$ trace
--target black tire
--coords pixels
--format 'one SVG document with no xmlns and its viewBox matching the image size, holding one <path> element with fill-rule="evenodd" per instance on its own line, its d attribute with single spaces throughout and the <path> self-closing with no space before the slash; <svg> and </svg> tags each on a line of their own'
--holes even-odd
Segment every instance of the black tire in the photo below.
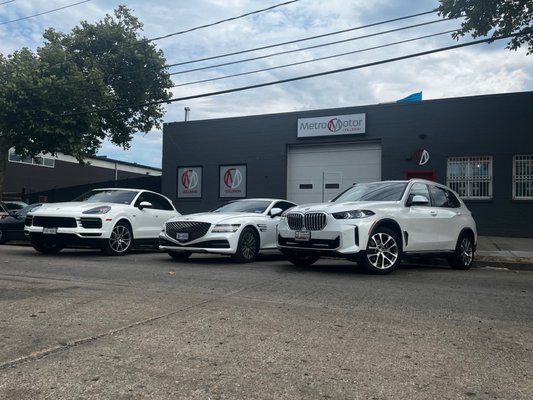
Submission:
<svg viewBox="0 0 533 400">
<path fill-rule="evenodd" d="M 250 227 L 245 227 L 241 233 L 238 244 L 236 252 L 231 258 L 236 262 L 243 263 L 247 263 L 252 262 L 256 259 L 259 251 L 259 238 L 257 233 L 254 229 Z"/>
<path fill-rule="evenodd" d="M 455 269 L 467 270 L 470 269 L 473 264 L 474 260 L 474 245 L 473 240 L 471 235 L 465 234 L 464 233 L 459 236 L 456 246 L 454 254 L 448 258 L 448 262 L 451 267 Z"/>
<path fill-rule="evenodd" d="M 7 240 L 6 236 L 1 227 L 0 228 L 0 244 L 4 244 Z"/>
<path fill-rule="evenodd" d="M 132 246 L 133 242 L 133 237 L 132 230 L 129 224 L 124 222 L 120 221 L 113 228 L 110 238 L 105 241 L 102 247 L 102 251 L 107 255 L 114 256 L 121 256 L 127 254 L 130 250 Z"/>
<path fill-rule="evenodd" d="M 395 232 L 387 228 L 379 228 L 374 231 L 369 239 L 366 251 L 360 256 L 359 263 L 367 273 L 376 274 L 386 274 L 392 272 L 398 268 L 401 260 L 401 253 L 402 253 L 400 240 Z"/>
<path fill-rule="evenodd" d="M 34 249 L 41 253 L 46 254 L 55 254 L 59 252 L 63 249 L 63 245 L 60 244 L 49 240 L 46 240 L 32 239 L 31 242 Z"/>
<path fill-rule="evenodd" d="M 288 260 L 293 264 L 297 266 L 309 266 L 315 263 L 320 257 L 319 255 L 307 254 L 301 254 L 296 253 L 292 254 L 288 254 L 286 255 Z"/>
<path fill-rule="evenodd" d="M 191 254 L 191 252 L 183 251 L 167 251 L 168 255 L 172 258 L 176 260 L 185 260 L 189 258 Z"/>
</svg>

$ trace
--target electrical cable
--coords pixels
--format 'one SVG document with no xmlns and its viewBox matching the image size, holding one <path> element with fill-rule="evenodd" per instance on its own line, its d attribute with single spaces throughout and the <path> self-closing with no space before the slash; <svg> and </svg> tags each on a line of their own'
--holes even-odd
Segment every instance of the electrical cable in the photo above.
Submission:
<svg viewBox="0 0 533 400">
<path fill-rule="evenodd" d="M 243 18 L 252 15 L 260 13 L 293 3 L 300 1 L 298 0 L 292 0 L 262 9 L 250 12 L 234 17 L 233 17 L 208 24 L 185 30 L 181 31 L 150 39 L 146 41 L 150 42 L 159 40 L 164 39 L 178 35 L 213 26 L 227 22 Z"/>
<path fill-rule="evenodd" d="M 0 22 L 0 25 L 3 25 L 28 19 L 58 11 L 88 2 L 92 0 L 84 0 L 79 2 L 62 7 L 47 11 L 36 14 L 29 16 L 23 17 L 13 20 Z"/>
<path fill-rule="evenodd" d="M 429 38 L 452 33 L 458 30 L 450 30 L 442 32 L 427 35 L 409 39 L 394 42 L 376 46 L 358 50 L 322 57 L 320 58 L 303 61 L 267 68 L 251 71 L 219 77 L 173 85 L 172 87 L 178 87 L 221 80 L 236 77 L 242 76 L 274 70 L 288 67 L 310 63 L 345 56 L 392 46 Z"/>
<path fill-rule="evenodd" d="M 285 54 L 323 47 L 327 46 L 386 34 L 437 23 L 450 20 L 448 19 L 440 19 L 431 21 L 374 33 L 347 39 L 296 49 L 273 53 L 266 55 L 203 67 L 196 68 L 175 72 L 169 73 L 169 75 L 175 75 L 198 71 L 236 64 L 258 60 Z M 248 52 L 290 44 L 334 35 L 347 32 L 380 25 L 387 23 L 394 22 L 432 13 L 433 11 L 419 13 L 370 24 L 328 33 L 307 38 L 303 38 L 291 41 L 241 51 L 218 56 L 214 56 L 175 64 L 172 65 L 182 65 L 194 63 L 201 61 L 237 54 L 242 54 Z M 108 82 L 113 78 L 128 75 L 133 73 L 152 69 L 142 69 L 123 74 L 114 74 L 107 77 Z M 77 82 L 91 81 L 84 78 L 80 78 L 72 82 L 60 84 L 60 86 L 72 85 Z M 52 84 L 31 88 L 29 89 L 38 89 L 42 90 L 54 86 L 58 86 L 57 84 Z M 165 67 L 159 67 L 156 69 L 162 69 Z M 100 87 L 105 86 L 100 83 Z"/>
<path fill-rule="evenodd" d="M 413 18 L 437 12 L 435 10 L 428 11 L 419 13 L 378 22 L 368 24 L 342 30 L 327 33 L 299 39 L 288 41 L 278 43 L 244 50 L 213 56 L 182 62 L 178 62 L 164 65 L 162 68 L 168 68 L 211 60 L 226 57 L 262 50 L 283 46 L 330 36 L 368 28 Z M 129 72 L 123 72 L 116 75 L 125 75 L 129 73 L 134 73 L 139 71 L 131 71 Z"/>
<path fill-rule="evenodd" d="M 241 18 L 251 15 L 256 14 L 267 11 L 289 4 L 300 1 L 301 0 L 294 0 L 282 3 L 263 9 L 253 11 L 239 16 L 233 17 L 227 19 L 216 21 L 216 22 L 196 27 L 183 31 L 171 33 L 167 35 L 159 37 L 148 39 L 143 39 L 133 45 L 137 45 L 140 43 L 147 43 L 153 41 L 159 40 L 164 38 L 174 36 L 185 33 L 216 25 Z M 57 63 L 51 64 L 53 66 L 64 64 L 64 62 Z M 4 22 L 6 23 L 18 21 L 17 19 L 13 21 Z M 139 71 L 131 71 L 128 73 L 134 73 Z M 167 68 L 166 66 L 162 66 L 161 69 Z M 107 49 L 102 52 L 109 50 Z M 100 54 L 99 52 L 95 54 Z M 26 17 L 25 19 L 30 17 Z M 85 0 L 90 1 L 92 0 Z"/>
<path fill-rule="evenodd" d="M 307 50 L 329 46 L 372 37 L 379 36 L 379 35 L 391 33 L 413 28 L 437 23 L 450 20 L 448 19 L 441 19 L 412 25 L 374 33 L 327 43 L 279 52 L 251 58 L 240 60 L 219 64 L 181 71 L 169 73 L 169 75 L 176 75 L 186 73 L 199 71 L 214 68 L 231 65 L 272 57 L 280 55 L 288 54 Z"/>
<path fill-rule="evenodd" d="M 390 63 L 423 56 L 436 53 L 447 51 L 484 43 L 488 43 L 516 36 L 516 34 L 507 35 L 478 40 L 440 48 L 425 51 L 368 63 L 358 65 L 349 67 L 301 76 L 263 83 L 229 89 L 213 92 L 204 93 L 166 100 L 155 101 L 137 104 L 133 104 L 109 108 L 105 108 L 71 113 L 66 113 L 34 118 L 37 120 L 44 120 L 52 118 L 59 118 L 105 112 L 111 112 L 129 108 L 140 108 L 153 105 L 164 104 L 168 104 L 179 101 L 189 100 L 226 94 L 254 89 L 308 79 L 330 75 Z"/>
<path fill-rule="evenodd" d="M 11 0 L 7 1 L 0 3 L 0 5 L 3 5 L 11 3 L 17 1 L 15 0 Z"/>
</svg>

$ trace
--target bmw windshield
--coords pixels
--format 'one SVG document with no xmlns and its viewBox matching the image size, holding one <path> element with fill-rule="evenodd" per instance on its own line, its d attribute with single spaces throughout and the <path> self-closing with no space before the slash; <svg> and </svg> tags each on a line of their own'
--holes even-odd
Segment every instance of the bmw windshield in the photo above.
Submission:
<svg viewBox="0 0 533 400">
<path fill-rule="evenodd" d="M 408 183 L 406 182 L 375 182 L 373 183 L 360 183 L 353 186 L 332 200 L 334 202 L 363 201 L 400 201 Z"/>
<path fill-rule="evenodd" d="M 120 190 L 94 190 L 85 193 L 82 195 L 74 199 L 73 201 L 78 202 L 101 202 L 123 204 L 131 204 L 132 202 L 139 192 L 138 191 Z"/>
</svg>

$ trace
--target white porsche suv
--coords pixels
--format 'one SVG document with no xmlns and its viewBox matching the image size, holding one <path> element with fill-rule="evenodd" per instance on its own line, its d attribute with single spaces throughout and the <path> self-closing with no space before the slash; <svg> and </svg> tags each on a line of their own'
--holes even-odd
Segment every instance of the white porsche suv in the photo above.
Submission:
<svg viewBox="0 0 533 400">
<path fill-rule="evenodd" d="M 356 184 L 328 203 L 302 205 L 291 209 L 284 213 L 278 225 L 278 247 L 292 263 L 299 265 L 310 265 L 323 256 L 343 257 L 358 263 L 369 273 L 384 274 L 396 270 L 402 258 L 410 256 L 433 256 L 446 257 L 453 268 L 468 269 L 472 266 L 477 242 L 476 225 L 471 213 L 456 193 L 446 186 L 434 182 L 418 179 L 407 181 L 388 181 Z"/>
<path fill-rule="evenodd" d="M 162 225 L 170 218 L 181 215 L 176 211 L 170 199 L 158 193 L 146 190 L 134 189 L 109 188 L 91 190 L 70 202 L 44 204 L 39 208 L 28 213 L 25 222 L 25 233 L 30 239 L 34 248 L 41 253 L 57 253 L 67 246 L 72 247 L 94 247 L 101 248 L 107 255 L 122 255 L 127 254 L 134 244 L 148 244 L 157 247 L 159 234 Z"/>
</svg>

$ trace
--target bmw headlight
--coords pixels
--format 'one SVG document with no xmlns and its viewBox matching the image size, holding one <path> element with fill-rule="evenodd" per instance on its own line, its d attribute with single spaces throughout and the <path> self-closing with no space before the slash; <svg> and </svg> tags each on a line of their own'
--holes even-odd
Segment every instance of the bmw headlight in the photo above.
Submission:
<svg viewBox="0 0 533 400">
<path fill-rule="evenodd" d="M 235 232 L 239 229 L 240 225 L 241 224 L 216 224 L 212 231 L 214 233 L 231 233 Z"/>
<path fill-rule="evenodd" d="M 369 210 L 348 210 L 350 211 L 345 211 L 332 214 L 335 219 L 356 219 L 365 218 L 374 215 L 375 213 Z"/>
<path fill-rule="evenodd" d="M 99 206 L 85 211 L 84 210 L 82 214 L 105 214 L 111 210 L 111 206 Z"/>
</svg>

